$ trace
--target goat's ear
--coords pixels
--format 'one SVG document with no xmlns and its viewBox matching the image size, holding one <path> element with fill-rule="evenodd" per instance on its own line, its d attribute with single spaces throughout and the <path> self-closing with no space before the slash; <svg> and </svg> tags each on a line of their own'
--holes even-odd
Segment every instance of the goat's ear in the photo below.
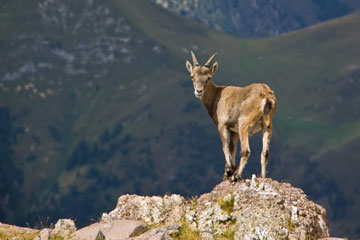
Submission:
<svg viewBox="0 0 360 240">
<path fill-rule="evenodd" d="M 189 72 L 192 73 L 192 66 L 190 62 L 188 61 L 186 61 L 186 67 Z"/>
<path fill-rule="evenodd" d="M 212 75 L 217 71 L 218 66 L 218 62 L 215 62 L 212 67 L 211 69 Z"/>
</svg>

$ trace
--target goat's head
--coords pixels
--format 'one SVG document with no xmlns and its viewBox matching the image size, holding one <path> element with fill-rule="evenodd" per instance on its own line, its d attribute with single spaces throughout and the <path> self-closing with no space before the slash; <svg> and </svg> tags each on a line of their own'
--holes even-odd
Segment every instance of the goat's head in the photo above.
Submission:
<svg viewBox="0 0 360 240">
<path fill-rule="evenodd" d="M 218 67 L 218 63 L 216 61 L 212 66 L 212 63 L 214 59 L 217 54 L 216 53 L 211 56 L 205 64 L 204 66 L 199 65 L 194 53 L 191 50 L 193 65 L 188 61 L 186 61 L 186 67 L 190 73 L 193 83 L 194 89 L 194 93 L 197 98 L 201 98 L 202 96 L 205 92 L 207 88 L 208 84 L 211 79 L 211 78 L 216 71 Z"/>
</svg>

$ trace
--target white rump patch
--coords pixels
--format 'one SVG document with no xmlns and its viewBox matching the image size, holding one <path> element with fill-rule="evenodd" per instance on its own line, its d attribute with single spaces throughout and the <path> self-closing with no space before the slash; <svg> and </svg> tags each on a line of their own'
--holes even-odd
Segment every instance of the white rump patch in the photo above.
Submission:
<svg viewBox="0 0 360 240">
<path fill-rule="evenodd" d="M 264 100 L 263 98 L 261 102 L 261 106 L 260 110 L 264 113 L 264 110 L 267 100 L 265 97 Z"/>
</svg>

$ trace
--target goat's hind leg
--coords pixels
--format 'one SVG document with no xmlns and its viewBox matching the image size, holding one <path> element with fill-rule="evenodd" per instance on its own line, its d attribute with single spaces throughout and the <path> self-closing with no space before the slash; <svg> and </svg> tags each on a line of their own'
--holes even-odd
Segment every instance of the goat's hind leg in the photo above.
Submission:
<svg viewBox="0 0 360 240">
<path fill-rule="evenodd" d="M 231 133 L 228 128 L 224 125 L 219 124 L 218 129 L 220 137 L 222 142 L 222 146 L 225 158 L 225 169 L 223 177 L 223 180 L 227 180 L 233 175 L 235 168 L 235 166 L 233 165 L 235 162 L 236 161 L 232 159 L 232 150 L 234 149 L 233 146 L 230 146 L 231 142 Z M 235 151 L 236 153 L 236 149 L 235 147 Z"/>
<path fill-rule="evenodd" d="M 232 174 L 235 172 L 236 168 L 236 159 L 237 147 L 239 140 L 239 134 L 231 131 L 230 134 L 230 150 L 231 158 Z"/>
<path fill-rule="evenodd" d="M 272 127 L 270 123 L 269 126 L 264 126 L 262 134 L 262 142 L 263 146 L 261 156 L 261 174 L 262 178 L 265 178 L 266 176 L 266 167 L 268 162 L 269 154 L 269 147 L 270 141 L 272 134 Z"/>
</svg>

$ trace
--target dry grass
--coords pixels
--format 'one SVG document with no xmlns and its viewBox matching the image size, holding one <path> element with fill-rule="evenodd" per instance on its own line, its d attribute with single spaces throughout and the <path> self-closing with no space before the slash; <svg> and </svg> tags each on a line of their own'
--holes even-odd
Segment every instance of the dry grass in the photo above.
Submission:
<svg viewBox="0 0 360 240">
<path fill-rule="evenodd" d="M 12 231 L 8 229 L 7 230 L 1 229 L 0 230 L 0 239 L 3 240 L 19 239 L 24 240 L 32 240 L 37 236 L 40 234 L 37 232 L 20 232 Z M 58 240 L 60 239 L 55 239 Z"/>
</svg>

